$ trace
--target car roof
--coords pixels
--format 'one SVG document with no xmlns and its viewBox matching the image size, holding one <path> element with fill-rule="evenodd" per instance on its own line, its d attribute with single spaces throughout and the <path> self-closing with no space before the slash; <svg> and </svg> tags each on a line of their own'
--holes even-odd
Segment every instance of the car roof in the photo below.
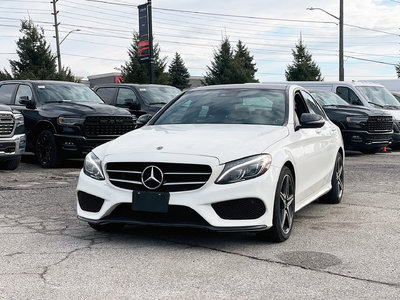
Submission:
<svg viewBox="0 0 400 300">
<path fill-rule="evenodd" d="M 276 83 L 272 84 L 256 83 L 247 83 L 243 84 L 230 84 L 218 85 L 204 86 L 191 89 L 188 91 L 200 91 L 207 90 L 228 89 L 245 89 L 243 88 L 250 89 L 268 89 L 281 90 L 285 90 L 289 87 L 291 86 L 295 86 L 301 88 L 300 86 L 288 83 Z"/>
<path fill-rule="evenodd" d="M 42 84 L 58 84 L 63 83 L 61 84 L 79 85 L 84 85 L 81 83 L 79 83 L 67 81 L 46 80 L 6 80 L 4 81 L 0 81 L 0 84 L 5 83 L 23 83 Z"/>
</svg>

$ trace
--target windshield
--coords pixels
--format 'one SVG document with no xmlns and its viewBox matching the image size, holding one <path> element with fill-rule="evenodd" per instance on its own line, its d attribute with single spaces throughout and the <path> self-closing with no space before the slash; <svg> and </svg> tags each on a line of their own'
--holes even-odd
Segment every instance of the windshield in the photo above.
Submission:
<svg viewBox="0 0 400 300">
<path fill-rule="evenodd" d="M 319 104 L 323 106 L 334 105 L 347 105 L 345 106 L 351 105 L 348 103 L 336 94 L 332 92 L 326 91 L 311 91 L 311 93 L 318 102 Z"/>
<path fill-rule="evenodd" d="M 386 107 L 396 107 L 400 109 L 400 104 L 394 97 L 386 88 L 378 86 L 357 86 L 357 88 L 360 92 L 370 103 L 375 104 L 379 106 Z"/>
<path fill-rule="evenodd" d="M 172 100 L 174 98 L 182 92 L 178 89 L 174 87 L 170 86 L 143 86 L 137 88 L 138 91 L 141 96 L 146 104 L 150 105 L 155 104 L 165 104 Z"/>
<path fill-rule="evenodd" d="M 248 89 L 228 89 L 208 90 L 188 92 L 185 94 L 164 111 L 154 123 L 155 125 L 172 124 L 250 124 L 273 125 L 283 125 L 285 121 L 286 109 L 286 99 L 284 90 Z"/>
<path fill-rule="evenodd" d="M 46 83 L 34 85 L 38 95 L 40 103 L 64 102 L 83 103 L 104 103 L 91 89 L 86 86 L 77 84 L 67 84 L 57 83 L 45 84 Z"/>
<path fill-rule="evenodd" d="M 400 93 L 398 94 L 394 94 L 393 92 L 393 96 L 396 98 L 399 103 L 400 103 Z"/>
</svg>

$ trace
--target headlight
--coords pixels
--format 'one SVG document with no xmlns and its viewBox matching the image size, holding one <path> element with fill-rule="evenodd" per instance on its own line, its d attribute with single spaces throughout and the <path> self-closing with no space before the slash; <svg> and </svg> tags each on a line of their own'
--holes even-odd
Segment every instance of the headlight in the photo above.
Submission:
<svg viewBox="0 0 400 300">
<path fill-rule="evenodd" d="M 348 116 L 346 117 L 346 121 L 349 123 L 363 123 L 368 121 L 368 116 L 359 115 L 355 115 L 353 116 Z"/>
<path fill-rule="evenodd" d="M 261 154 L 241 159 L 226 163 L 224 168 L 221 174 L 215 182 L 215 183 L 220 184 L 225 184 L 237 182 L 253 178 L 259 176 L 263 174 L 267 171 L 271 164 L 272 159 L 269 154 Z"/>
<path fill-rule="evenodd" d="M 67 117 L 59 116 L 57 119 L 57 123 L 60 125 L 73 125 L 77 123 L 82 123 L 84 122 L 84 118 L 78 117 Z"/>
<path fill-rule="evenodd" d="M 23 115 L 18 113 L 14 113 L 14 117 L 16 124 L 17 122 L 17 127 L 19 124 L 23 124 L 24 123 L 24 119 Z"/>
<path fill-rule="evenodd" d="M 97 180 L 103 180 L 105 179 L 101 168 L 101 160 L 92 152 L 90 152 L 86 157 L 84 162 L 84 166 L 83 169 L 85 174 Z"/>
</svg>

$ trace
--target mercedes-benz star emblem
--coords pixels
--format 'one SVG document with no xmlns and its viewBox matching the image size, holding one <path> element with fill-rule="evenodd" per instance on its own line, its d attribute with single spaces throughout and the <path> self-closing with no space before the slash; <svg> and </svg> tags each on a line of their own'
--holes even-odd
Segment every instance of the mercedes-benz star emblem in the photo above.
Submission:
<svg viewBox="0 0 400 300">
<path fill-rule="evenodd" d="M 151 166 L 146 167 L 143 171 L 141 175 L 141 180 L 144 186 L 149 189 L 154 190 L 158 188 L 162 185 L 163 181 L 163 173 L 159 167 L 155 166 L 151 165 Z"/>
</svg>

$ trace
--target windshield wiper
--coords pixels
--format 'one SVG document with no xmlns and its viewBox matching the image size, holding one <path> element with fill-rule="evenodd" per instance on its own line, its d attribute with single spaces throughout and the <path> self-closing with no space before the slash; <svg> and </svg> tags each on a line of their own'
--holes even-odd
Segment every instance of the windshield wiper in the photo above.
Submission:
<svg viewBox="0 0 400 300">
<path fill-rule="evenodd" d="M 372 102 L 369 101 L 368 103 L 374 105 L 378 107 L 382 108 L 385 106 Z"/>
<path fill-rule="evenodd" d="M 167 104 L 167 102 L 153 102 L 149 104 L 152 105 L 156 105 L 163 104 Z"/>
<path fill-rule="evenodd" d="M 45 102 L 46 104 L 51 103 L 63 103 L 67 101 L 61 100 L 57 100 L 55 101 L 49 101 Z"/>
<path fill-rule="evenodd" d="M 396 109 L 400 109 L 400 106 L 390 105 L 385 105 L 384 108 L 391 108 Z"/>
</svg>

